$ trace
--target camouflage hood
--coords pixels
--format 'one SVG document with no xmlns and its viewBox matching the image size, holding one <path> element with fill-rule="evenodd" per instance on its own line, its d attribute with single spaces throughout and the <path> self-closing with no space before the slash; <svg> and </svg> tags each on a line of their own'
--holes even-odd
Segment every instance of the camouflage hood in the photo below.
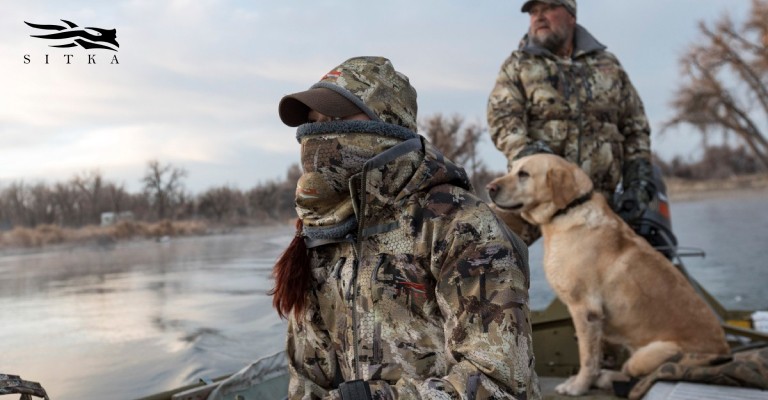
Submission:
<svg viewBox="0 0 768 400">
<path fill-rule="evenodd" d="M 297 129 L 297 139 L 302 145 L 302 165 L 304 172 L 297 188 L 297 212 L 304 222 L 306 235 L 310 238 L 330 239 L 342 236 L 355 226 L 362 210 L 370 211 L 402 202 L 410 195 L 437 185 L 448 184 L 471 190 L 466 173 L 463 169 L 444 157 L 437 149 L 417 134 L 400 126 L 378 121 L 333 121 L 329 122 L 304 124 Z M 302 197 L 303 189 L 315 197 L 309 200 Z M 352 217 L 353 208 L 358 218 Z"/>
<path fill-rule="evenodd" d="M 371 398 L 382 399 L 452 398 L 481 399 L 538 399 L 528 305 L 529 274 L 526 248 L 497 218 L 487 205 L 468 191 L 470 187 L 465 171 L 451 162 L 423 138 L 406 129 L 379 121 L 338 121 L 300 125 L 297 133 L 301 141 L 327 138 L 356 146 L 366 142 L 375 147 L 406 131 L 410 136 L 364 162 L 361 171 L 347 179 L 357 227 L 354 233 L 323 238 L 310 236 L 304 225 L 313 285 L 307 293 L 307 309 L 290 315 L 287 348 L 291 378 L 289 399 L 339 399 L 338 382 L 362 379 L 370 386 Z M 337 160 L 327 164 L 340 165 Z"/>
<path fill-rule="evenodd" d="M 314 84 L 311 88 L 325 88 L 335 91 L 351 101 L 373 120 L 385 122 L 403 127 L 413 132 L 417 132 L 416 118 L 417 114 L 417 93 L 405 75 L 395 70 L 392 64 L 388 59 L 381 57 L 355 57 L 344 62 L 327 73 L 318 83 Z"/>
</svg>

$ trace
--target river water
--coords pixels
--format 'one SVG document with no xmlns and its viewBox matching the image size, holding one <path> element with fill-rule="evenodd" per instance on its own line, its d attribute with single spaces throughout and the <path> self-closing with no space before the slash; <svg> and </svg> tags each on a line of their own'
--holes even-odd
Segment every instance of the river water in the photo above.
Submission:
<svg viewBox="0 0 768 400">
<path fill-rule="evenodd" d="M 20 374 L 23 379 L 41 382 L 53 399 L 132 399 L 196 381 L 203 376 L 213 378 L 238 370 L 260 356 L 273 353 L 283 347 L 285 324 L 274 313 L 266 291 L 271 287 L 269 276 L 272 264 L 293 233 L 288 225 L 281 227 L 261 228 L 238 234 L 183 238 L 160 242 L 144 241 L 119 243 L 111 247 L 85 247 L 49 249 L 41 252 L 7 252 L 0 254 L 0 373 Z M 768 191 L 742 193 L 738 199 L 724 198 L 672 203 L 673 227 L 682 246 L 703 248 L 707 256 L 684 258 L 689 273 L 729 309 L 768 309 Z M 554 297 L 541 272 L 541 242 L 531 247 L 531 307 L 537 310 L 546 306 Z"/>
</svg>

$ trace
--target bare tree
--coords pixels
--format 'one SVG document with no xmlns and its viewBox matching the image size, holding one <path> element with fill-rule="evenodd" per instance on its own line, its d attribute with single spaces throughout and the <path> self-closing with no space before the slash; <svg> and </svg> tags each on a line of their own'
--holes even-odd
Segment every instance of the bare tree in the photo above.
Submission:
<svg viewBox="0 0 768 400">
<path fill-rule="evenodd" d="M 39 183 L 32 185 L 26 184 L 22 181 L 12 182 L 8 187 L 4 189 L 0 195 L 0 205 L 3 209 L 0 213 L 2 225 L 11 226 L 17 226 L 34 227 L 40 224 L 51 224 L 56 222 L 55 210 L 52 201 L 52 195 L 50 190 L 44 183 Z"/>
<path fill-rule="evenodd" d="M 54 224 L 56 221 L 52 198 L 51 190 L 43 183 L 38 183 L 28 188 L 30 203 L 28 206 L 30 215 L 33 217 L 30 226 L 36 226 L 40 224 Z"/>
<path fill-rule="evenodd" d="M 459 115 L 454 115 L 450 117 L 445 117 L 441 114 L 435 114 L 424 119 L 421 124 L 420 128 L 427 138 L 449 159 L 456 163 L 465 167 L 472 176 L 483 164 L 478 156 L 477 146 L 485 131 L 477 124 L 471 124 L 465 127 L 464 118 Z"/>
<path fill-rule="evenodd" d="M 121 187 L 109 182 L 105 182 L 98 171 L 78 174 L 66 183 L 55 183 L 51 186 L 43 183 L 29 185 L 21 181 L 12 183 L 0 192 L 0 222 L 6 226 L 16 225 L 30 227 L 34 227 L 41 224 L 54 224 L 62 226 L 79 227 L 89 224 L 99 224 L 101 212 L 112 209 L 115 203 L 128 196 Z"/>
<path fill-rule="evenodd" d="M 721 146 L 705 146 L 703 156 L 695 162 L 686 161 L 680 156 L 676 156 L 668 163 L 653 154 L 653 164 L 659 166 L 664 175 L 678 178 L 703 180 L 713 178 L 718 179 L 727 178 L 739 175 L 754 174 L 760 171 L 759 161 L 743 146 L 733 148 L 726 144 Z"/>
<path fill-rule="evenodd" d="M 700 129 L 704 136 L 704 142 L 706 147 L 706 135 L 714 130 L 736 135 L 762 163 L 764 168 L 768 167 L 768 143 L 766 139 L 765 122 L 768 117 L 768 0 L 752 0 L 752 10 L 747 20 L 739 26 L 726 15 L 712 26 L 702 22 L 699 26 L 703 38 L 686 53 L 681 60 L 683 80 L 672 102 L 676 115 L 665 124 L 665 129 L 680 124 L 690 124 Z"/>
<path fill-rule="evenodd" d="M 209 189 L 203 193 L 198 198 L 198 210 L 204 217 L 214 219 L 218 222 L 234 222 L 245 217 L 247 213 L 247 202 L 243 193 L 237 189 L 227 186 L 222 186 Z"/>
<path fill-rule="evenodd" d="M 466 169 L 473 187 L 480 197 L 487 200 L 487 195 L 484 189 L 485 184 L 501 173 L 490 172 L 480 158 L 478 146 L 486 130 L 478 124 L 470 124 L 466 125 L 463 117 L 456 115 L 449 117 L 444 117 L 440 114 L 435 114 L 424 119 L 420 125 L 420 129 L 424 134 L 448 159 L 462 166 Z"/>
<path fill-rule="evenodd" d="M 182 179 L 187 176 L 187 171 L 181 168 L 174 167 L 170 164 L 162 165 L 156 160 L 152 160 L 148 162 L 147 172 L 142 180 L 146 192 L 158 218 L 163 219 L 173 215 L 176 207 L 181 204 L 185 197 L 184 189 Z"/>
<path fill-rule="evenodd" d="M 61 183 L 56 183 L 51 192 L 51 200 L 57 220 L 57 224 L 64 226 L 81 226 L 82 222 L 81 216 L 78 212 L 77 195 L 76 190 L 71 187 L 70 185 Z"/>
<path fill-rule="evenodd" d="M 34 226 L 35 222 L 30 207 L 33 201 L 28 187 L 21 180 L 10 184 L 2 193 L 2 200 L 6 215 L 11 225 L 30 226 Z"/>
<path fill-rule="evenodd" d="M 106 199 L 106 203 L 111 211 L 119 213 L 119 212 L 124 211 L 127 205 L 129 194 L 125 191 L 124 184 L 117 184 L 109 182 L 104 185 L 104 190 Z"/>
<path fill-rule="evenodd" d="M 295 197 L 296 183 L 302 174 L 301 169 L 297 164 L 293 164 L 289 168 L 286 174 L 286 179 L 282 181 L 270 181 L 258 185 L 246 193 L 252 217 L 258 221 L 279 220 L 292 218 L 296 216 L 295 209 Z"/>
<path fill-rule="evenodd" d="M 149 194 L 145 192 L 139 193 L 126 193 L 125 202 L 125 207 L 121 208 L 121 211 L 131 211 L 136 219 L 145 221 L 150 219 L 152 212 L 152 207 Z"/>
<path fill-rule="evenodd" d="M 78 208 L 82 214 L 81 219 L 81 224 L 99 224 L 101 212 L 106 211 L 106 207 L 102 207 L 102 200 L 104 188 L 104 182 L 100 171 L 96 170 L 81 173 L 72 178 L 70 184 L 77 195 L 78 201 Z"/>
</svg>

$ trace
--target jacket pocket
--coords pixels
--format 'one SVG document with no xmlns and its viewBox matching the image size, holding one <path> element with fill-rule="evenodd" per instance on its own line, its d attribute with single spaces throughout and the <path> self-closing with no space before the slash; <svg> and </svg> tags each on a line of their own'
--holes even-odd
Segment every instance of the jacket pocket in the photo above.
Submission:
<svg viewBox="0 0 768 400">
<path fill-rule="evenodd" d="M 404 254 L 399 255 L 381 254 L 373 271 L 372 282 L 372 290 L 374 301 L 382 305 L 390 311 L 396 313 L 404 311 L 421 315 L 428 314 L 428 304 L 434 304 L 434 283 L 428 276 L 423 262 L 412 255 Z"/>
</svg>

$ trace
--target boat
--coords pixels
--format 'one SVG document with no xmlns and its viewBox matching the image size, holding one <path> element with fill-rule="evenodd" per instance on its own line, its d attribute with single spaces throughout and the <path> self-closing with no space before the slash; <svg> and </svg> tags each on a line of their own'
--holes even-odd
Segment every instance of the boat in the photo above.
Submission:
<svg viewBox="0 0 768 400">
<path fill-rule="evenodd" d="M 555 298 L 546 309 L 532 312 L 532 323 L 536 371 L 539 377 L 544 400 L 620 400 L 622 392 L 626 393 L 626 388 L 615 387 L 613 391 L 594 389 L 584 396 L 571 397 L 555 394 L 554 387 L 578 371 L 579 361 L 572 320 L 564 304 Z M 139 400 L 286 400 L 289 376 L 286 353 L 282 351 L 261 358 L 234 374 L 193 384 L 145 397 Z M 759 324 L 768 327 L 768 313 L 748 310 L 727 310 L 691 277 L 692 283 L 717 314 L 733 351 L 768 347 L 768 333 L 755 329 Z M 768 399 L 768 390 L 687 382 L 656 382 L 644 396 L 642 400 L 663 400 L 678 399 L 682 400 L 719 399 L 745 400 Z M 622 351 L 614 353 L 607 352 L 606 358 L 619 367 L 629 354 Z"/>
<path fill-rule="evenodd" d="M 555 299 L 543 310 L 531 312 L 536 371 L 539 377 L 544 400 L 578 399 L 583 400 L 618 400 L 622 390 L 619 384 L 612 392 L 594 389 L 584 396 L 572 397 L 557 395 L 554 390 L 557 385 L 578 371 L 579 365 L 578 351 L 572 319 L 563 303 Z M 235 373 L 211 379 L 201 378 L 199 382 L 171 389 L 144 397 L 139 400 L 286 400 L 289 377 L 286 353 L 281 351 L 257 360 Z M 749 310 L 727 310 L 687 273 L 691 283 L 719 317 L 733 352 L 768 347 L 768 312 Z M 698 399 L 727 399 L 742 400 L 768 399 L 768 390 L 764 390 L 686 382 L 656 382 L 642 400 Z M 49 399 L 40 383 L 26 381 L 17 376 L 0 374 L 0 394 L 22 394 L 24 400 L 32 400 L 31 396 Z M 618 368 L 628 355 L 625 351 L 606 352 L 603 363 Z M 678 250 L 677 257 L 699 255 L 698 251 L 688 251 L 686 255 Z M 682 261 L 674 263 L 685 273 Z"/>
<path fill-rule="evenodd" d="M 768 312 L 751 310 L 727 310 L 688 273 L 683 262 L 684 257 L 704 256 L 703 250 L 679 247 L 671 230 L 669 212 L 663 181 L 661 180 L 659 193 L 641 223 L 632 227 L 670 259 L 717 315 L 731 347 L 732 353 L 768 348 Z M 565 305 L 556 298 L 545 309 L 531 312 L 532 329 L 536 367 L 544 400 L 617 400 L 629 390 L 629 384 L 616 383 L 613 391 L 593 389 L 585 395 L 573 397 L 556 394 L 554 388 L 579 370 L 579 358 L 573 322 Z M 235 373 L 213 379 L 201 378 L 199 382 L 172 389 L 141 398 L 140 400 L 282 400 L 287 398 L 289 376 L 286 353 L 281 351 L 257 360 Z M 768 399 L 768 390 L 729 386 L 723 386 L 681 381 L 677 382 L 657 382 L 643 395 L 643 400 L 681 400 L 722 399 L 743 400 Z M 618 349 L 606 349 L 603 359 L 604 367 L 618 369 L 628 357 L 628 352 Z M 2 378 L 0 374 L 0 394 L 3 394 Z M 36 388 L 40 385 L 33 382 L 27 386 Z"/>
<path fill-rule="evenodd" d="M 654 167 L 654 176 L 656 180 L 657 194 L 641 218 L 632 227 L 677 267 L 718 317 L 733 353 L 763 348 L 768 348 L 768 312 L 759 313 L 753 310 L 727 310 L 688 273 L 682 258 L 703 256 L 704 252 L 700 249 L 679 247 L 671 228 L 671 220 L 665 186 L 659 169 Z M 556 394 L 555 387 L 577 372 L 579 367 L 579 357 L 573 321 L 565 305 L 555 298 L 546 309 L 531 312 L 532 330 L 537 373 L 539 377 L 543 400 L 579 399 L 584 400 L 613 400 L 625 398 L 631 388 L 630 383 L 615 382 L 613 391 L 593 389 L 584 396 L 571 397 Z M 289 378 L 286 353 L 280 352 L 260 359 L 232 375 L 191 385 L 146 397 L 140 400 L 243 400 L 247 399 L 280 400 L 287 398 L 287 388 Z M 713 385 L 693 382 L 661 382 L 655 382 L 643 396 L 643 400 L 758 399 L 768 399 L 768 390 Z M 619 369 L 629 355 L 624 349 L 605 348 L 603 358 L 604 368 Z"/>
</svg>

